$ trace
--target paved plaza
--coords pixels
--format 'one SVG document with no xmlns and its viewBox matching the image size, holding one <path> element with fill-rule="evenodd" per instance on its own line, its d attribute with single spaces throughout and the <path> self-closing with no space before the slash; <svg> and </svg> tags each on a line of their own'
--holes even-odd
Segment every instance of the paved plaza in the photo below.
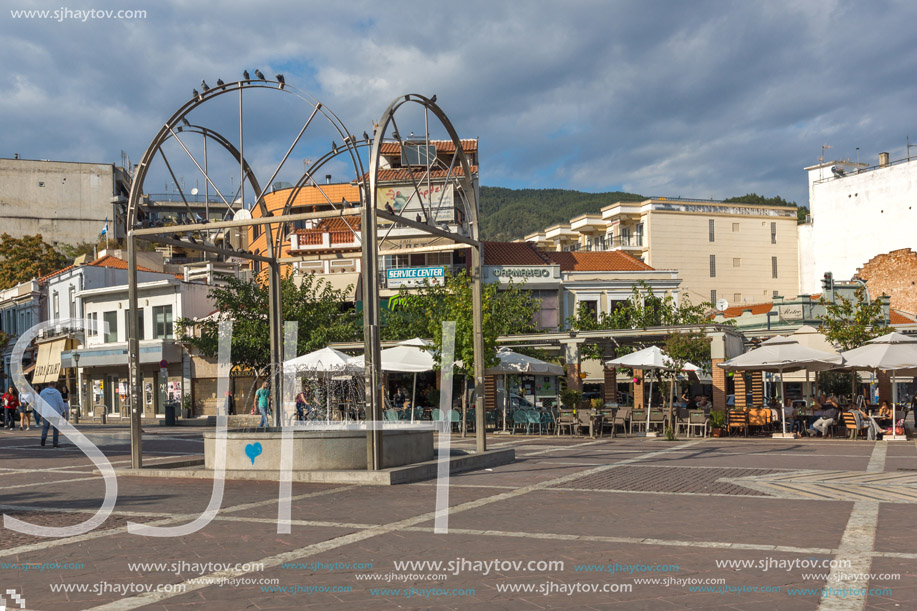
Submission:
<svg viewBox="0 0 917 611">
<path fill-rule="evenodd" d="M 493 436 L 489 446 L 515 448 L 516 463 L 450 477 L 448 534 L 434 533 L 437 482 L 381 487 L 292 483 L 291 533 L 278 535 L 278 482 L 226 481 L 221 511 L 199 532 L 179 537 L 144 537 L 127 533 L 127 522 L 172 526 L 190 522 L 206 509 L 213 483 L 208 480 L 119 476 L 117 507 L 102 525 L 84 535 L 52 540 L 0 529 L 0 592 L 10 610 L 130 609 L 555 609 L 907 609 L 917 607 L 917 548 L 910 532 L 917 527 L 917 449 L 914 442 L 743 439 L 611 439 Z M 58 449 L 39 447 L 37 431 L 0 434 L 0 503 L 4 514 L 35 524 L 63 527 L 92 517 L 100 505 L 105 487 L 86 456 L 66 442 Z M 146 464 L 201 457 L 203 429 L 148 427 L 143 443 Z M 128 429 L 119 427 L 83 426 L 116 468 L 129 465 Z M 452 448 L 474 450 L 473 440 L 452 437 Z"/>
</svg>

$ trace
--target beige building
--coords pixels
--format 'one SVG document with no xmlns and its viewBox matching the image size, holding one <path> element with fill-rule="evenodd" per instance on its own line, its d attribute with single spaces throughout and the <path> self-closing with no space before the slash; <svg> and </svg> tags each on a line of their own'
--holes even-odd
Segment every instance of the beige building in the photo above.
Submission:
<svg viewBox="0 0 917 611">
<path fill-rule="evenodd" d="M 796 208 L 696 200 L 658 198 L 637 202 L 617 202 L 603 208 L 599 214 L 587 214 L 576 217 L 567 224 L 556 225 L 524 238 L 547 251 L 625 251 L 654 268 L 677 270 L 681 281 L 681 295 L 696 303 L 725 299 L 729 306 L 770 300 L 775 296 L 796 296 L 798 286 Z"/>
</svg>

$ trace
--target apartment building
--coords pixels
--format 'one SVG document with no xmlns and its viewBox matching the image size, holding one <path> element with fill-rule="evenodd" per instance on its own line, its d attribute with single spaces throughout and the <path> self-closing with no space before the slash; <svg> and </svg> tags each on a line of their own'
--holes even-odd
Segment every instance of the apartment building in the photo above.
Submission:
<svg viewBox="0 0 917 611">
<path fill-rule="evenodd" d="M 681 283 L 680 294 L 694 303 L 709 302 L 728 306 L 760 302 L 778 296 L 795 296 L 798 290 L 796 208 L 676 198 L 653 198 L 638 202 L 616 202 L 604 207 L 598 214 L 585 214 L 523 238 L 546 251 L 569 252 L 624 251 L 656 269 L 677 270 Z"/>
</svg>

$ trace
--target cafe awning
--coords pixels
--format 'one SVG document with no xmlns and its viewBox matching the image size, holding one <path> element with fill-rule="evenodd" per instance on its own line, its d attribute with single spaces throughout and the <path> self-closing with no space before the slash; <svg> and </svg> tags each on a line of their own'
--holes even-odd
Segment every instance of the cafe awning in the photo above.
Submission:
<svg viewBox="0 0 917 611">
<path fill-rule="evenodd" d="M 59 379 L 61 367 L 61 353 L 66 348 L 67 338 L 60 339 L 43 343 L 38 346 L 38 355 L 32 380 L 32 384 L 56 383 Z"/>
</svg>

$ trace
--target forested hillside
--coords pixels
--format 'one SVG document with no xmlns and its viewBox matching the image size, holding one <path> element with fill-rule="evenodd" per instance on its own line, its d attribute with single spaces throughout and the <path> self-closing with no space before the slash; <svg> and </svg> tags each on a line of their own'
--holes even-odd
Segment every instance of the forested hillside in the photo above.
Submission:
<svg viewBox="0 0 917 611">
<path fill-rule="evenodd" d="M 481 234 L 483 239 L 495 241 L 510 241 L 543 229 L 554 224 L 567 222 L 573 217 L 586 213 L 598 213 L 601 208 L 617 201 L 639 201 L 646 198 L 636 194 L 620 192 L 600 193 L 588 193 L 571 190 L 553 189 L 512 189 L 481 186 L 480 191 L 480 201 L 482 223 Z"/>
<path fill-rule="evenodd" d="M 586 213 L 599 213 L 601 208 L 617 201 L 643 201 L 646 197 L 636 194 L 623 192 L 589 193 L 572 190 L 554 189 L 514 189 L 481 186 L 480 190 L 481 224 L 481 236 L 483 240 L 500 241 L 511 241 L 558 223 L 566 223 L 576 216 Z M 797 203 L 787 201 L 778 196 L 767 198 L 753 193 L 731 198 L 723 201 L 797 207 Z M 799 209 L 801 221 L 809 211 L 804 207 Z"/>
</svg>

